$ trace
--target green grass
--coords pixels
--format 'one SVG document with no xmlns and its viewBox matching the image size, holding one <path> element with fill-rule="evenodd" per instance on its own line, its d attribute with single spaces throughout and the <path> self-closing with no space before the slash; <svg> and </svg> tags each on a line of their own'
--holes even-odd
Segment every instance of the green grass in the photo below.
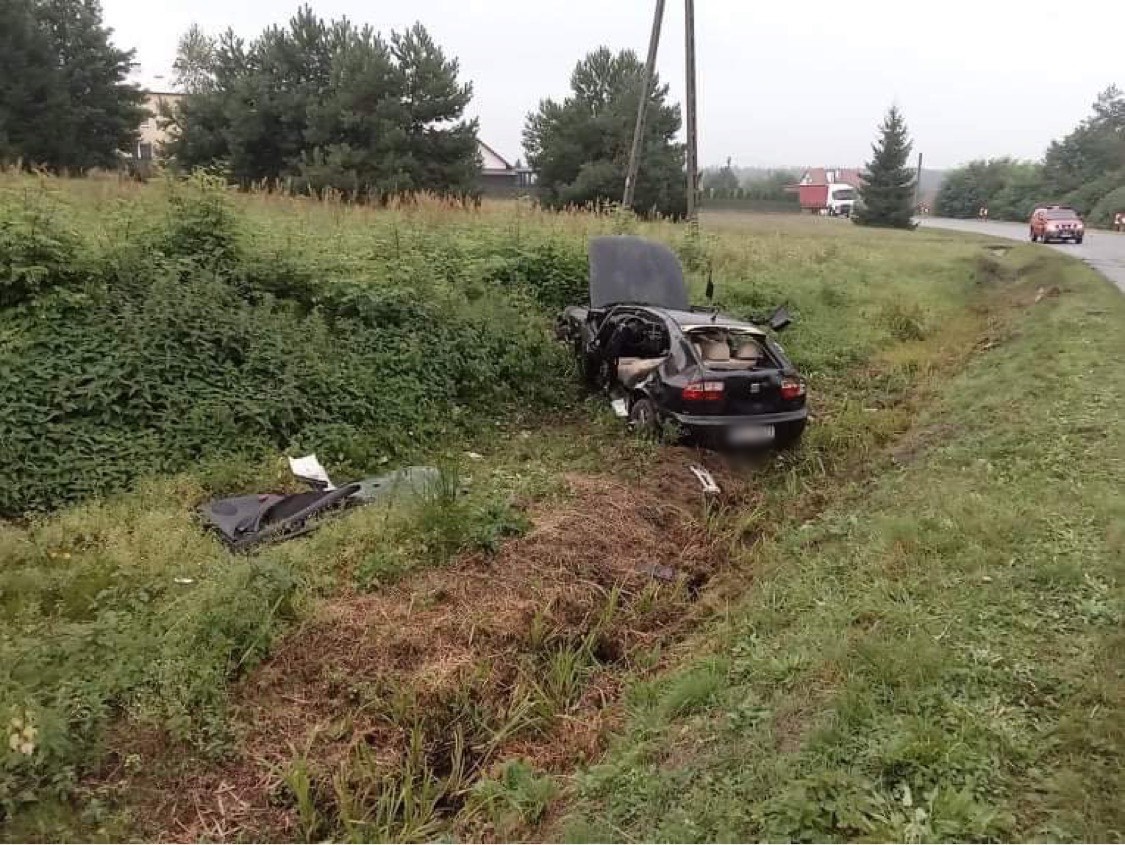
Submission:
<svg viewBox="0 0 1125 845">
<path fill-rule="evenodd" d="M 697 300 L 712 260 L 721 305 L 745 315 L 786 300 L 799 318 L 783 343 L 811 380 L 814 420 L 802 448 L 752 467 L 760 495 L 744 510 L 711 514 L 710 525 L 729 539 L 737 567 L 705 591 L 694 612 L 698 634 L 679 649 L 638 650 L 625 665 L 630 726 L 604 763 L 572 782 L 491 754 L 509 739 L 569 716 L 598 672 L 592 639 L 656 598 L 610 596 L 587 620 L 589 638 L 559 642 L 533 624 L 508 711 L 473 713 L 493 730 L 484 771 L 454 753 L 437 771 L 412 737 L 397 771 L 359 753 L 328 781 L 314 753 L 298 746 L 283 781 L 304 837 L 431 838 L 456 831 L 518 837 L 570 810 L 560 835 L 623 838 L 827 838 L 1121 837 L 1110 797 L 1119 789 L 1120 671 L 1108 636 L 1120 622 L 1121 478 L 1121 304 L 1112 291 L 1063 259 L 1024 246 L 1003 259 L 944 232 L 873 232 L 817 218 L 708 216 L 698 242 L 674 225 L 495 204 L 470 213 L 429 204 L 383 211 L 253 194 L 227 196 L 243 279 L 284 301 L 346 289 L 394 306 L 400 293 L 441 295 L 443 314 L 460 321 L 513 319 L 524 349 L 542 349 L 553 306 L 573 285 L 574 260 L 591 234 L 633 231 L 671 243 L 684 259 Z M 522 390 L 524 360 L 499 372 L 517 391 L 500 409 L 451 424 L 456 406 L 399 399 L 424 436 L 318 424 L 297 445 L 320 454 L 334 474 L 383 470 L 392 438 L 398 455 L 450 467 L 467 496 L 438 496 L 413 507 L 359 509 L 308 537 L 244 557 L 230 555 L 194 522 L 194 507 L 212 495 L 286 486 L 281 449 L 215 453 L 175 473 L 144 473 L 117 492 L 26 521 L 0 523 L 0 715 L 31 753 L 9 748 L 0 760 L 0 817 L 4 838 L 119 838 L 135 834 L 132 797 L 87 788 L 118 731 L 160 730 L 177 750 L 221 767 L 237 747 L 229 712 L 230 690 L 327 599 L 386 590 L 465 551 L 488 556 L 529 528 L 523 506 L 561 496 L 567 472 L 607 472 L 629 481 L 643 478 L 659 447 L 628 441 L 601 401 L 562 393 L 540 406 L 542 391 L 572 379 L 549 354 L 550 378 Z M 168 186 L 6 177 L 4 190 L 59 206 L 82 269 L 129 268 L 131 246 L 184 229 Z M 420 713 L 404 689 L 401 723 L 445 724 L 442 714 Z M 1026 308 L 1039 284 L 1062 284 L 1064 295 Z M 3 329 L 0 351 L 19 348 Z"/>
<path fill-rule="evenodd" d="M 1058 284 L 1063 295 L 1020 307 L 1011 339 L 981 354 L 943 385 L 912 426 L 917 446 L 862 481 L 842 486 L 827 509 L 808 521 L 793 518 L 742 562 L 754 577 L 722 622 L 692 645 L 708 654 L 649 685 L 633 704 L 630 725 L 605 761 L 581 776 L 563 837 L 587 840 L 711 841 L 716 840 L 1119 840 L 1124 834 L 1125 664 L 1122 657 L 1125 441 L 1125 302 L 1107 283 L 1076 263 L 1023 251 L 1023 303 L 1031 303 L 1037 286 Z"/>
</svg>

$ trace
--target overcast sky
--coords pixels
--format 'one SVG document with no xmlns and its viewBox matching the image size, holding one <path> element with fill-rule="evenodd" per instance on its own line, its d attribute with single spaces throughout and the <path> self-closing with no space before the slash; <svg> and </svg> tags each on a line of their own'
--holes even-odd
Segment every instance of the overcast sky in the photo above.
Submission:
<svg viewBox="0 0 1125 845">
<path fill-rule="evenodd" d="M 857 165 L 866 160 L 877 123 L 888 105 L 897 102 L 928 167 L 949 167 L 974 158 L 996 156 L 1039 157 L 1051 139 L 1066 133 L 1087 114 L 1097 92 L 1113 82 L 1125 88 L 1125 3 L 1120 0 L 936 0 L 927 4 L 870 0 L 835 1 L 696 0 L 701 164 L 716 164 L 731 156 L 736 165 Z M 565 97 L 570 72 L 580 56 L 601 45 L 645 52 L 654 2 L 645 0 L 312 0 L 313 9 L 325 18 L 344 16 L 387 32 L 421 21 L 448 53 L 460 59 L 462 75 L 475 85 L 471 114 L 480 118 L 480 137 L 510 160 L 523 156 L 520 141 L 524 118 L 543 96 Z M 250 38 L 268 24 L 287 22 L 298 0 L 183 0 L 154 4 L 149 0 L 103 0 L 105 18 L 119 46 L 136 49 L 143 85 L 166 86 L 178 36 L 194 21 L 214 34 L 229 27 Z M 683 3 L 668 0 L 657 70 L 680 102 L 683 90 Z"/>
</svg>

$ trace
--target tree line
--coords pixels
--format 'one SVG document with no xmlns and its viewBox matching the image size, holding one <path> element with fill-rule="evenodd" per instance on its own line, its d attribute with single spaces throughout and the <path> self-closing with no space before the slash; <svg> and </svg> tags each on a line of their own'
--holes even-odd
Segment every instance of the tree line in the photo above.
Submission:
<svg viewBox="0 0 1125 845">
<path fill-rule="evenodd" d="M 795 209 L 799 207 L 798 196 L 792 188 L 800 179 L 800 172 L 782 168 L 741 168 L 733 167 L 729 158 L 723 167 L 705 168 L 701 174 L 700 189 L 704 199 L 729 199 L 792 204 Z"/>
<path fill-rule="evenodd" d="M 214 37 L 193 26 L 180 40 L 174 65 L 175 82 L 184 96 L 159 116 L 171 139 L 159 152 L 171 166 L 186 172 L 203 168 L 239 186 L 281 183 L 291 191 L 315 193 L 331 190 L 357 200 L 384 201 L 393 196 L 423 191 L 464 197 L 476 193 L 480 171 L 477 121 L 465 115 L 474 93 L 471 82 L 461 80 L 458 60 L 447 55 L 421 24 L 386 36 L 345 19 L 325 20 L 303 5 L 285 26 L 270 26 L 248 42 L 230 30 Z M 135 144 L 144 112 L 144 93 L 127 81 L 134 53 L 114 47 L 97 0 L 0 0 L 0 161 L 72 171 L 119 165 Z M 640 96 L 649 97 L 634 208 L 642 214 L 681 216 L 686 206 L 685 150 L 677 139 L 682 123 L 679 105 L 668 101 L 668 87 L 657 76 L 645 92 L 642 62 L 633 51 L 601 47 L 579 60 L 570 76 L 570 93 L 560 101 L 545 99 L 526 117 L 522 145 L 538 180 L 539 200 L 549 207 L 600 205 L 620 200 Z M 909 211 L 910 174 L 897 159 L 910 147 L 902 125 L 901 136 L 883 134 L 892 145 L 873 159 L 864 221 L 901 226 Z M 704 177 L 704 189 L 772 200 L 793 198 L 785 189 L 795 175 L 781 170 L 752 185 L 741 186 L 729 165 Z"/>
<path fill-rule="evenodd" d="M 1005 158 L 974 161 L 947 174 L 935 200 L 935 210 L 938 215 L 966 218 L 977 216 L 981 207 L 986 207 L 992 219 L 1026 221 L 1037 204 L 1070 204 L 1095 225 L 1110 225 L 1115 213 L 1125 210 L 1125 95 L 1114 85 L 1099 93 L 1090 115 L 1066 136 L 1051 143 L 1041 162 L 1028 162 Z"/>
<path fill-rule="evenodd" d="M 473 94 L 472 83 L 461 79 L 458 61 L 448 56 L 421 24 L 386 36 L 345 19 L 325 21 L 303 5 L 285 26 L 270 26 L 248 42 L 231 31 L 213 37 L 194 25 L 180 40 L 174 65 L 176 87 L 185 95 L 158 117 L 171 139 L 158 154 L 171 166 L 185 172 L 203 167 L 240 186 L 281 182 L 290 190 L 317 193 L 330 188 L 354 199 L 376 199 L 422 191 L 464 196 L 476 192 L 480 168 L 477 120 L 465 117 Z M 128 82 L 134 53 L 114 46 L 97 0 L 0 0 L 0 162 L 72 172 L 120 166 L 136 146 L 140 124 L 147 117 L 142 90 Z M 571 94 L 560 102 L 545 98 L 527 117 L 522 142 L 537 177 L 541 201 L 553 207 L 599 203 L 620 198 L 644 66 L 634 53 L 600 48 L 579 61 L 571 75 Z M 680 106 L 668 102 L 668 87 L 656 79 L 648 93 L 650 105 L 637 190 L 637 208 L 646 213 L 681 214 L 685 205 L 684 150 L 675 138 L 681 127 Z"/>
</svg>

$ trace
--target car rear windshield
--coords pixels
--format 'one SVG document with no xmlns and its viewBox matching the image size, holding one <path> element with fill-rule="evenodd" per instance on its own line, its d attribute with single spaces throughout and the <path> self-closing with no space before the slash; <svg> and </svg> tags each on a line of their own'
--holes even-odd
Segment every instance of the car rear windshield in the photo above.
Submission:
<svg viewBox="0 0 1125 845">
<path fill-rule="evenodd" d="M 1072 210 L 1050 210 L 1045 213 L 1046 218 L 1052 220 L 1077 219 L 1077 214 Z"/>
</svg>

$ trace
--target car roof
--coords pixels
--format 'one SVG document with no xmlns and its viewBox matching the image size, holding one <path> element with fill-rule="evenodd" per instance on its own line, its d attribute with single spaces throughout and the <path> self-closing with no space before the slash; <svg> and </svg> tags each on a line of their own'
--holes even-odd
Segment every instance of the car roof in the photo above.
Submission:
<svg viewBox="0 0 1125 845">
<path fill-rule="evenodd" d="M 714 327 L 736 329 L 762 335 L 766 334 L 759 326 L 744 320 L 740 320 L 730 316 L 715 312 L 699 311 L 687 311 L 647 306 L 638 306 L 663 316 L 675 323 L 683 331 L 689 331 Z"/>
</svg>

